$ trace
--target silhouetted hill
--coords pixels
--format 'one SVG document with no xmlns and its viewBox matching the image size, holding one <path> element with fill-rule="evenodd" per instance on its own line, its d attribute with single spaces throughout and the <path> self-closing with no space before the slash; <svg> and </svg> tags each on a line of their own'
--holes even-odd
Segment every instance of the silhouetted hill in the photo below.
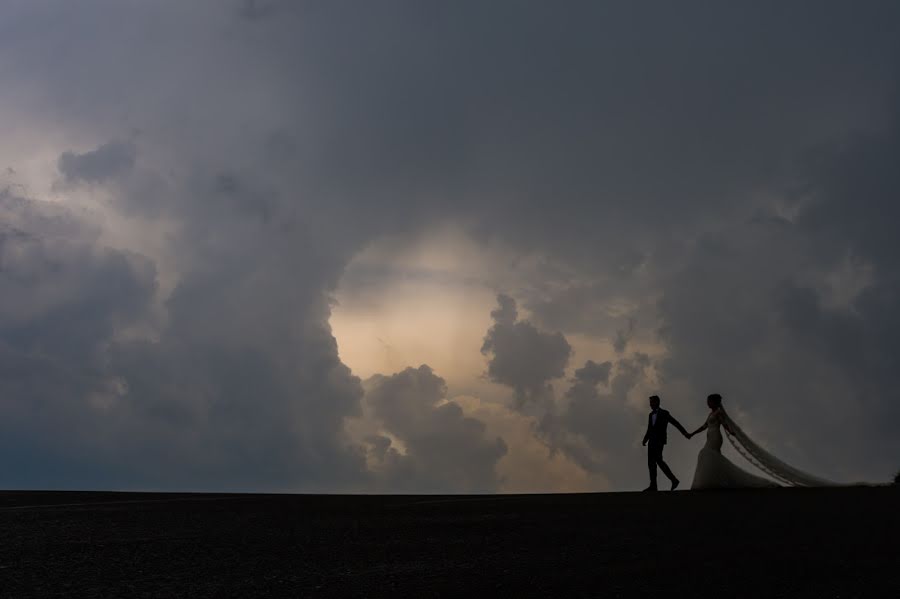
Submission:
<svg viewBox="0 0 900 599">
<path fill-rule="evenodd" d="M 416 596 L 505 596 L 509 595 L 631 597 L 900 597 L 900 517 L 897 487 L 874 488 L 756 490 L 752 491 L 493 496 L 326 496 L 0 492 L 0 593 L 4 597 L 53 596 L 120 597 Z"/>
</svg>

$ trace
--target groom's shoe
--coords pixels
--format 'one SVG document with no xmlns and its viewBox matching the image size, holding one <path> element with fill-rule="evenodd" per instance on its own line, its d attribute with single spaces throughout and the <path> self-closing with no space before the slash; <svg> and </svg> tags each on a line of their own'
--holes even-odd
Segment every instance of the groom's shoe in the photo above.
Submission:
<svg viewBox="0 0 900 599">
<path fill-rule="evenodd" d="M 651 485 L 643 490 L 643 492 L 654 492 L 658 490 L 656 486 L 655 485 Z"/>
<path fill-rule="evenodd" d="M 679 485 L 680 481 L 677 479 L 676 479 L 672 481 L 671 486 L 671 490 L 674 491 Z"/>
</svg>

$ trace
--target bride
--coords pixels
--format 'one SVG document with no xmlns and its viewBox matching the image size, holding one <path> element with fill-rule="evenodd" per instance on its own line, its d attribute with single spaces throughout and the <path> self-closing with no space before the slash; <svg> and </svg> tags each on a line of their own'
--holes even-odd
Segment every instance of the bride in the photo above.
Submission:
<svg viewBox="0 0 900 599">
<path fill-rule="evenodd" d="M 691 489 L 756 487 L 778 487 L 776 483 L 756 476 L 736 466 L 721 453 L 723 443 L 722 426 L 730 433 L 733 433 L 722 405 L 722 398 L 718 393 L 707 396 L 707 404 L 710 408 L 710 412 L 705 423 L 695 431 L 689 434 L 689 438 L 705 430 L 707 431 L 706 443 L 699 453 L 696 469 Z"/>
<path fill-rule="evenodd" d="M 705 423 L 694 432 L 689 434 L 689 438 L 705 430 L 707 431 L 706 443 L 699 453 L 692 489 L 764 487 L 777 487 L 782 485 L 770 480 L 756 476 L 740 468 L 722 455 L 721 450 L 723 443 L 723 429 L 736 449 L 752 464 L 775 479 L 786 485 L 799 486 L 833 486 L 832 482 L 809 475 L 782 462 L 764 450 L 749 438 L 726 413 L 722 406 L 722 397 L 718 394 L 712 394 L 706 397 L 710 412 Z"/>
</svg>

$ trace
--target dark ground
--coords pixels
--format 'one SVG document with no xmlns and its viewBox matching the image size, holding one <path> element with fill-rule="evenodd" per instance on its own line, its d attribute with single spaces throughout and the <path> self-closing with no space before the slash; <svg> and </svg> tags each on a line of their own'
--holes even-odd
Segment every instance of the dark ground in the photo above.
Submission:
<svg viewBox="0 0 900 599">
<path fill-rule="evenodd" d="M 128 597 L 417 596 L 510 595 L 628 597 L 900 597 L 900 488 L 846 488 L 842 489 L 782 489 L 754 491 L 493 496 L 355 496 L 147 494 L 36 492 L 0 492 L 0 597 Z"/>
</svg>

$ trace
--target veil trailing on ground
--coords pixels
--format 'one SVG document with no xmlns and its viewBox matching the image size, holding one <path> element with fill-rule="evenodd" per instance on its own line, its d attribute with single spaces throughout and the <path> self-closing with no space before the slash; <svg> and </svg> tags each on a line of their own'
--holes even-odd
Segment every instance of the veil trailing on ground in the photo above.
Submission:
<svg viewBox="0 0 900 599">
<path fill-rule="evenodd" d="M 730 442 L 739 453 L 752 464 L 773 478 L 788 486 L 810 487 L 833 486 L 840 486 L 839 484 L 828 480 L 813 476 L 790 466 L 769 453 L 749 438 L 737 424 L 723 411 L 724 420 L 726 424 L 725 432 Z"/>
</svg>

